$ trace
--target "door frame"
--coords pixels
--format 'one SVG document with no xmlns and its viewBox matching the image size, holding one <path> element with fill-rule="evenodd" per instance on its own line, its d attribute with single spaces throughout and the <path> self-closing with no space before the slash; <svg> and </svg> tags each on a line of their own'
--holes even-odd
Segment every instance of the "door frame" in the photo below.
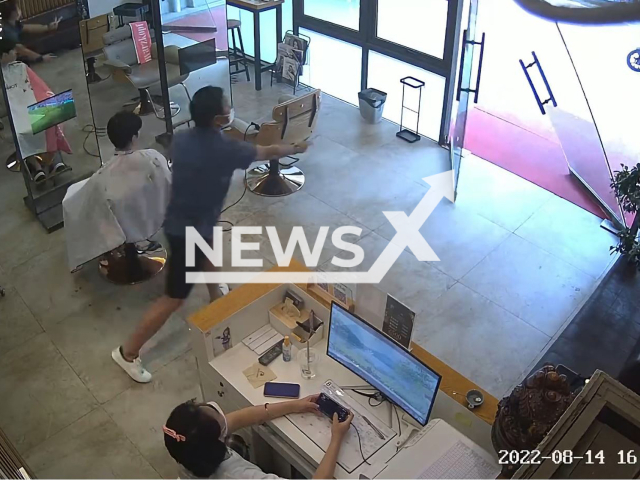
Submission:
<svg viewBox="0 0 640 480">
<path fill-rule="evenodd" d="M 304 0 L 293 0 L 293 18 L 294 32 L 298 34 L 301 27 L 357 46 L 362 49 L 361 89 L 366 89 L 368 85 L 369 63 L 369 52 L 373 51 L 441 76 L 445 79 L 443 107 L 438 143 L 443 146 L 448 144 L 448 136 L 451 113 L 456 86 L 455 81 L 458 57 L 458 48 L 462 10 L 464 0 L 428 0 L 432 1 L 446 1 L 448 5 L 446 28 L 443 58 L 435 57 L 378 37 L 377 32 L 378 0 L 361 0 L 360 9 L 359 30 L 355 30 L 307 15 L 304 11 Z"/>
</svg>

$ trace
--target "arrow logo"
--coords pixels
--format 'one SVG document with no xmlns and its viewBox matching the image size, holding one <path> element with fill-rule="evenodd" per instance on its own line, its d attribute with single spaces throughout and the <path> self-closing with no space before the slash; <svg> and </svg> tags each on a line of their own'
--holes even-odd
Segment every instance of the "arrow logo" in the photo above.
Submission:
<svg viewBox="0 0 640 480">
<path fill-rule="evenodd" d="M 402 212 L 382 212 L 396 230 L 396 234 L 369 270 L 365 272 L 187 272 L 187 283 L 263 283 L 267 284 L 292 283 L 318 283 L 375 284 L 379 284 L 401 255 L 404 249 L 408 247 L 419 261 L 439 261 L 439 258 L 419 231 L 443 198 L 447 198 L 450 202 L 454 202 L 453 171 L 449 170 L 423 179 L 431 187 L 409 216 Z"/>
</svg>

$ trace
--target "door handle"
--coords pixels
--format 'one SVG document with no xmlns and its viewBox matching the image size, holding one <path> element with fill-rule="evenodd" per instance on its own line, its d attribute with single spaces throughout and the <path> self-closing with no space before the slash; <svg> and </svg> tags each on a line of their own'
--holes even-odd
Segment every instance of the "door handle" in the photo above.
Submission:
<svg viewBox="0 0 640 480">
<path fill-rule="evenodd" d="M 482 37 L 480 41 L 470 40 L 467 38 L 468 34 L 467 30 L 464 31 L 463 45 L 461 57 L 456 98 L 460 102 L 461 92 L 474 93 L 474 103 L 478 103 L 480 88 L 485 44 L 486 36 L 486 32 L 483 32 Z M 462 87 L 463 75 L 463 71 L 465 66 L 466 50 L 466 45 L 481 45 L 478 68 L 478 74 L 476 80 L 476 85 L 474 89 Z M 473 64 L 469 67 L 472 68 Z"/>
<path fill-rule="evenodd" d="M 526 65 L 520 58 L 519 62 L 529 84 L 542 115 L 547 115 L 544 106 L 551 102 L 555 108 L 557 107 L 557 103 L 543 68 L 535 52 L 532 52 L 533 61 Z M 529 73 L 528 69 L 534 66 L 536 65 L 545 85 L 549 96 L 546 100 L 542 101 L 533 82 Z"/>
</svg>

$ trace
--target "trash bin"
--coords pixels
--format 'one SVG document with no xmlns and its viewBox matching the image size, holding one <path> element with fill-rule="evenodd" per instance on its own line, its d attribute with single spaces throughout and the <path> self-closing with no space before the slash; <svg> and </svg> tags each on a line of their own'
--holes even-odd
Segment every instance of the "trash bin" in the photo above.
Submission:
<svg viewBox="0 0 640 480">
<path fill-rule="evenodd" d="M 359 107 L 361 115 L 366 122 L 371 124 L 375 124 L 380 122 L 382 118 L 384 107 L 387 97 L 387 93 L 381 91 L 373 88 L 363 90 L 359 94 Z"/>
</svg>

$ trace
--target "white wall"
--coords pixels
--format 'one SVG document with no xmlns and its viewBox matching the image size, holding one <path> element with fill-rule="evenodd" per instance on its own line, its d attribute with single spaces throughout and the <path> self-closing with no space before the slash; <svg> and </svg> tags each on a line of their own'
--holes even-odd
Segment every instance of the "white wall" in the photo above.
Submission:
<svg viewBox="0 0 640 480">
<path fill-rule="evenodd" d="M 126 3 L 126 0 L 88 0 L 88 5 L 91 18 L 94 17 L 105 14 L 112 14 L 113 8 L 123 3 Z"/>
</svg>

